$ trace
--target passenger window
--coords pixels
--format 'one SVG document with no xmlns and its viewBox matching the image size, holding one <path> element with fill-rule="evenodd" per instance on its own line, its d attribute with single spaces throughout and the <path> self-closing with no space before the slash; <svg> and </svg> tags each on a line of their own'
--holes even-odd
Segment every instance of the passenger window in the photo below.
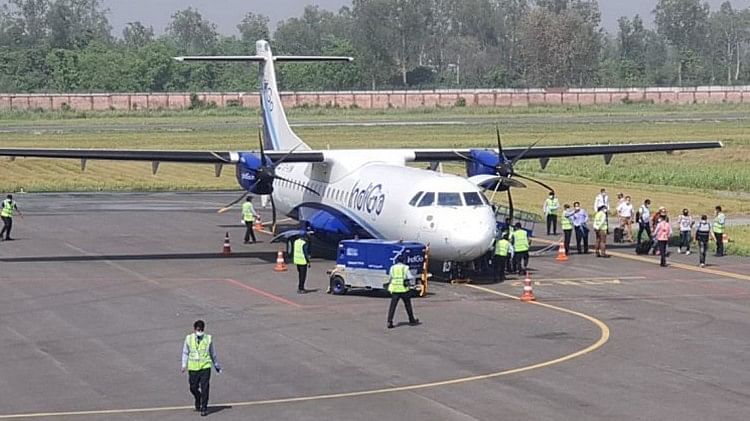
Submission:
<svg viewBox="0 0 750 421">
<path fill-rule="evenodd" d="M 410 206 L 415 206 L 423 193 L 423 191 L 419 191 L 421 192 L 416 193 L 409 203 Z"/>
<path fill-rule="evenodd" d="M 465 202 L 467 206 L 480 206 L 484 204 L 480 197 L 480 194 L 476 192 L 467 192 L 463 194 Z"/>
<path fill-rule="evenodd" d="M 435 196 L 436 195 L 432 192 L 426 192 L 422 197 L 418 204 L 418 207 L 423 207 L 432 206 L 434 202 Z"/>
<path fill-rule="evenodd" d="M 461 195 L 458 193 L 438 193 L 438 206 L 462 206 Z"/>
</svg>

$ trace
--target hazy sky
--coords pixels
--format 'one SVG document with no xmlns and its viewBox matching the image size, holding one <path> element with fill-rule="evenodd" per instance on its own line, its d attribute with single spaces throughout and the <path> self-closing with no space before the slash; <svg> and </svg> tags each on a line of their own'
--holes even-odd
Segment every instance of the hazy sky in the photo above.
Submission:
<svg viewBox="0 0 750 421">
<path fill-rule="evenodd" d="M 157 33 L 162 33 L 174 12 L 191 6 L 199 10 L 204 17 L 216 23 L 221 33 L 228 34 L 235 34 L 237 24 L 245 13 L 250 11 L 268 16 L 274 27 L 277 22 L 286 18 L 300 15 L 307 4 L 315 4 L 323 8 L 335 11 L 342 6 L 351 4 L 351 0 L 101 0 L 104 5 L 110 9 L 109 18 L 116 35 L 120 35 L 123 27 L 128 22 L 139 20 L 145 24 L 153 26 Z M 652 19 L 652 12 L 657 0 L 599 0 L 603 26 L 612 33 L 616 28 L 616 21 L 621 16 L 632 16 L 638 12 L 650 26 Z M 736 8 L 745 8 L 750 6 L 750 0 L 730 0 Z M 725 0 L 707 0 L 714 10 Z M 0 0 L 4 4 L 7 0 Z"/>
</svg>

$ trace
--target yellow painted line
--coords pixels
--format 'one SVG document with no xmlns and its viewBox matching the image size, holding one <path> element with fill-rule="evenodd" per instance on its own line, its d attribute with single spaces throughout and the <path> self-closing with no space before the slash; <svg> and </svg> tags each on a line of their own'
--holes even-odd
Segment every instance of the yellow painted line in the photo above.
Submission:
<svg viewBox="0 0 750 421">
<path fill-rule="evenodd" d="M 531 304 L 562 312 L 582 318 L 596 325 L 600 330 L 600 336 L 597 341 L 585 348 L 558 358 L 522 367 L 491 373 L 446 380 L 412 385 L 388 387 L 359 391 L 285 398 L 213 404 L 215 406 L 244 407 L 305 402 L 366 396 L 417 390 L 468 383 L 521 373 L 548 367 L 574 359 L 590 353 L 600 348 L 609 341 L 610 331 L 607 325 L 598 319 L 583 313 L 544 303 L 536 302 L 530 302 Z M 119 415 L 137 413 L 150 413 L 189 410 L 194 410 L 192 405 L 186 406 L 170 406 L 143 408 L 79 411 L 16 414 L 0 415 L 0 419 L 15 419 L 38 418 L 65 417 L 95 415 Z M 512 299 L 519 300 L 517 297 L 480 286 L 466 284 L 466 287 Z"/>
<path fill-rule="evenodd" d="M 706 273 L 724 277 L 747 281 L 750 281 L 750 276 L 742 274 L 715 269 L 707 268 L 700 268 L 700 267 L 677 262 L 669 262 L 670 267 L 673 267 L 700 273 Z M 636 255 L 631 255 L 619 252 L 607 251 L 607 253 L 613 256 L 631 260 L 655 264 L 659 264 L 661 262 L 657 259 Z M 553 244 L 555 243 L 548 240 L 534 238 L 535 240 L 544 243 Z"/>
</svg>

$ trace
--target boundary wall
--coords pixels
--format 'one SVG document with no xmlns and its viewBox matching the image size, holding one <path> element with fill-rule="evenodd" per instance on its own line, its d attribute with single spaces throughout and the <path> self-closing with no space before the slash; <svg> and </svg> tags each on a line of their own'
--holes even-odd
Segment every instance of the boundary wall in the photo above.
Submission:
<svg viewBox="0 0 750 421">
<path fill-rule="evenodd" d="M 400 91 L 332 91 L 310 92 L 282 92 L 281 97 L 285 107 L 321 106 L 356 107 L 370 109 L 395 107 L 404 108 L 464 105 L 468 107 L 475 106 L 498 107 L 523 107 L 541 105 L 549 106 L 562 105 L 570 106 L 638 102 L 667 104 L 750 103 L 750 86 L 702 86 L 698 87 L 631 88 L 527 89 L 422 90 Z M 0 94 L 0 110 L 52 110 L 69 109 L 85 111 L 114 110 L 150 110 L 187 108 L 190 104 L 190 93 L 105 93 L 71 94 Z M 205 92 L 197 94 L 200 99 L 208 103 L 214 102 L 218 107 L 237 106 L 252 108 L 259 108 L 259 98 L 257 92 L 243 93 L 226 93 Z"/>
</svg>

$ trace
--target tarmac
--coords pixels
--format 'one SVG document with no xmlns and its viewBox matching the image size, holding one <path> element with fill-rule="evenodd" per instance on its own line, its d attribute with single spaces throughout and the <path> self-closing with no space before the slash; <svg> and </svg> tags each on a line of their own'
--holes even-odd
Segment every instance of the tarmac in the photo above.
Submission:
<svg viewBox="0 0 750 421">
<path fill-rule="evenodd" d="M 430 283 L 429 296 L 414 300 L 415 313 L 424 324 L 409 327 L 402 306 L 397 311 L 397 328 L 386 330 L 387 295 L 353 291 L 343 296 L 328 296 L 325 270 L 335 266 L 332 261 L 314 257 L 307 286 L 317 291 L 296 295 L 296 271 L 273 272 L 278 245 L 269 243 L 270 235 L 259 234 L 257 244 L 243 245 L 239 208 L 220 215 L 215 211 L 240 193 L 26 194 L 16 198 L 25 218 L 15 218 L 14 242 L 0 242 L 0 405 L 0 419 L 181 420 L 196 418 L 185 374 L 180 374 L 181 343 L 197 318 L 205 319 L 225 373 L 212 373 L 210 420 L 293 420 L 569 420 L 747 420 L 750 401 L 750 258 L 708 258 L 709 268 L 698 269 L 697 255 L 673 255 L 670 268 L 659 268 L 657 258 L 636 256 L 630 248 L 613 249 L 613 259 L 573 254 L 567 262 L 556 262 L 554 253 L 531 259 L 536 304 L 518 302 L 522 281 L 517 276 L 499 284 L 480 280 L 467 284 Z M 231 233 L 232 256 L 221 257 L 225 232 Z"/>
</svg>

